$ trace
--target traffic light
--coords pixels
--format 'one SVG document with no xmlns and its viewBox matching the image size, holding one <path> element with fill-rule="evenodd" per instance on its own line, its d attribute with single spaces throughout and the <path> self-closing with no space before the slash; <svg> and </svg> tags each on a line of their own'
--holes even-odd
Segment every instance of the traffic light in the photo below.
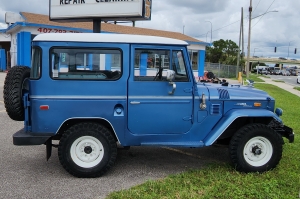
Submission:
<svg viewBox="0 0 300 199">
<path fill-rule="evenodd" d="M 277 47 L 275 47 L 274 51 L 276 54 Z"/>
<path fill-rule="evenodd" d="M 297 48 L 295 48 L 294 54 L 298 53 L 297 52 Z"/>
</svg>

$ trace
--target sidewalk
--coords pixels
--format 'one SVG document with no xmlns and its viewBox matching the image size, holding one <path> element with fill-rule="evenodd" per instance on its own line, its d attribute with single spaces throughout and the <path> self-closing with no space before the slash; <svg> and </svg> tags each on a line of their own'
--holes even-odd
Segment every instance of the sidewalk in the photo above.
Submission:
<svg viewBox="0 0 300 199">
<path fill-rule="evenodd" d="M 265 83 L 269 83 L 268 84 L 274 85 L 287 91 L 300 97 L 300 91 L 299 91 L 293 88 L 296 87 L 289 84 L 281 82 L 276 82 L 271 79 L 272 78 L 258 77 L 261 79 L 265 81 Z M 255 84 L 254 85 L 255 87 Z"/>
</svg>

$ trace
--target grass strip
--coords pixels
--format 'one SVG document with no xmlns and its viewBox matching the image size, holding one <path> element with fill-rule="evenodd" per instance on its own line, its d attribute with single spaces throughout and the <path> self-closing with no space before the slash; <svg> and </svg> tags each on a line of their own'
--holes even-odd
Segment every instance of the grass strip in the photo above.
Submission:
<svg viewBox="0 0 300 199">
<path fill-rule="evenodd" d="M 300 91 L 300 87 L 294 87 L 294 89 Z"/>
</svg>

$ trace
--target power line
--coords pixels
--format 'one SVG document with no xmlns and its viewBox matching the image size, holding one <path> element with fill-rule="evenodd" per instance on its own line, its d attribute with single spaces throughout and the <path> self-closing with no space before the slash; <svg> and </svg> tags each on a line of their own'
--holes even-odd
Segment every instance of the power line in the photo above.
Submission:
<svg viewBox="0 0 300 199">
<path fill-rule="evenodd" d="M 232 25 L 236 23 L 241 21 L 242 20 L 237 20 L 239 21 L 236 21 L 232 23 L 217 29 L 216 29 L 211 32 L 214 32 L 222 29 Z M 275 1 L 276 0 L 274 0 L 268 8 L 266 12 L 264 13 L 268 12 L 268 11 Z M 196 36 L 197 37 L 205 36 L 207 33 L 203 33 L 203 34 Z M 253 26 L 251 27 L 254 27 L 261 19 L 264 15 L 262 15 L 258 22 Z M 260 0 L 256 7 L 258 6 L 261 0 Z M 246 19 L 249 17 L 244 17 L 244 19 Z"/>
<path fill-rule="evenodd" d="M 260 3 L 262 1 L 260 0 L 253 11 L 254 12 Z"/>
<path fill-rule="evenodd" d="M 240 22 L 240 20 L 236 21 L 232 23 L 217 29 L 216 29 L 211 32 L 214 32 L 222 29 L 234 24 L 238 22 Z M 203 34 L 196 36 L 199 37 L 206 35 L 208 33 L 205 33 Z"/>
<path fill-rule="evenodd" d="M 265 13 L 268 12 L 268 11 L 275 1 L 276 0 L 273 0 L 273 1 L 266 11 Z M 259 24 L 259 22 L 264 16 L 263 14 L 261 17 L 257 22 L 255 25 L 252 26 L 252 28 L 256 25 L 257 25 L 258 22 Z"/>
</svg>

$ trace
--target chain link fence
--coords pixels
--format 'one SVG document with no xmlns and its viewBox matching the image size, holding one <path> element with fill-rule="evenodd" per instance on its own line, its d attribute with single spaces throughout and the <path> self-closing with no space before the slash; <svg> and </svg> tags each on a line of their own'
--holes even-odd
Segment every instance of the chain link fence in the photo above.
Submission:
<svg viewBox="0 0 300 199">
<path fill-rule="evenodd" d="M 212 72 L 214 73 L 215 77 L 222 78 L 235 78 L 237 74 L 237 72 L 241 72 L 242 70 L 242 66 L 237 67 L 236 65 L 228 65 L 217 63 L 212 63 L 206 62 L 205 65 L 205 71 Z"/>
</svg>

